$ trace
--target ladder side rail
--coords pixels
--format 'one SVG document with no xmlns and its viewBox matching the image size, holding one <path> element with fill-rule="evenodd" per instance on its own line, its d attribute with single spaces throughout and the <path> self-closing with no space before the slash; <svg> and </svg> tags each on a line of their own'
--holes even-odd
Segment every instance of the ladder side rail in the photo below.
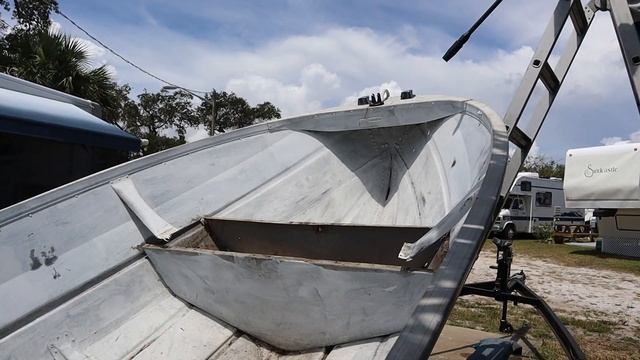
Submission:
<svg viewBox="0 0 640 360">
<path fill-rule="evenodd" d="M 552 17 L 547 25 L 532 59 L 509 106 L 504 119 L 508 132 L 516 125 L 526 107 L 529 100 L 542 71 L 543 65 L 548 59 L 569 16 L 571 8 L 571 2 L 580 0 L 559 0 Z"/>
<path fill-rule="evenodd" d="M 579 32 L 574 30 L 570 36 L 567 45 L 556 66 L 555 73 L 560 85 L 561 86 L 568 72 L 597 11 L 594 1 L 590 1 L 585 7 L 585 14 L 587 22 L 585 31 Z M 556 97 L 557 93 L 549 91 L 547 96 L 543 96 L 536 104 L 526 131 L 522 131 L 531 139 L 531 145 L 536 138 L 541 128 Z M 509 191 L 516 176 L 528 154 L 530 147 L 525 147 L 517 146 L 508 163 L 502 190 L 501 194 L 504 198 Z M 516 119 L 516 125 L 519 120 L 520 119 Z M 515 130 L 512 127 L 511 131 Z"/>
<path fill-rule="evenodd" d="M 640 28 L 636 28 L 635 21 L 640 21 L 640 13 L 632 14 L 628 0 L 609 0 L 607 4 L 610 12 L 611 17 L 621 50 L 637 106 L 640 112 L 640 99 L 639 95 L 640 85 Z"/>
</svg>

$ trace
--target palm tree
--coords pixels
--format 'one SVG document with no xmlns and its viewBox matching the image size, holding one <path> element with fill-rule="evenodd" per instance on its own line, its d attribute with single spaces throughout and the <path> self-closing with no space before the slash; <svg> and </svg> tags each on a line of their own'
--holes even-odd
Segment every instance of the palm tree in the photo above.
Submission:
<svg viewBox="0 0 640 360">
<path fill-rule="evenodd" d="M 87 47 L 80 41 L 58 32 L 52 31 L 18 31 L 8 34 L 1 40 L 0 70 L 11 75 L 80 97 L 97 102 L 108 112 L 116 107 L 118 100 L 116 92 L 117 86 L 105 64 L 94 68 Z"/>
</svg>

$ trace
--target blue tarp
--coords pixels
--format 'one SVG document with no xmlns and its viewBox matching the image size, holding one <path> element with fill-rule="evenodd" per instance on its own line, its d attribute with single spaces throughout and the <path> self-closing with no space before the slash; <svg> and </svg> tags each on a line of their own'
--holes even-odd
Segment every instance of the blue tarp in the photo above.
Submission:
<svg viewBox="0 0 640 360">
<path fill-rule="evenodd" d="M 71 104 L 5 89 L 0 89 L 0 132 L 44 138 L 53 140 L 121 150 L 136 151 L 140 150 L 140 140 L 134 136 L 122 130 L 116 126 L 108 123 Z"/>
</svg>

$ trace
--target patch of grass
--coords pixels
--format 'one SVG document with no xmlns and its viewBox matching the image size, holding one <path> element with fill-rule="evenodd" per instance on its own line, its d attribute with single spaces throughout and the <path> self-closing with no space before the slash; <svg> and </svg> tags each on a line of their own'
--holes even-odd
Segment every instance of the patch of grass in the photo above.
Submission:
<svg viewBox="0 0 640 360">
<path fill-rule="evenodd" d="M 459 298 L 448 320 L 453 325 L 485 331 L 497 332 L 499 325 L 499 320 L 501 315 L 501 311 L 499 307 L 485 302 L 474 302 L 464 299 Z"/>
<path fill-rule="evenodd" d="M 631 336 L 625 334 L 623 325 L 605 319 L 606 315 L 598 313 L 581 314 L 587 317 L 579 317 L 566 313 L 559 315 L 564 324 L 568 327 L 589 359 L 601 360 L 610 359 L 619 359 L 623 360 L 640 359 L 639 339 L 635 335 Z M 508 318 L 512 325 L 517 329 L 527 323 L 531 328 L 526 336 L 534 345 L 539 353 L 546 359 L 564 359 L 565 355 L 563 349 L 556 339 L 551 329 L 544 320 L 533 308 L 524 305 L 516 306 L 510 305 Z M 497 302 L 475 297 L 459 298 L 448 320 L 450 325 L 467 327 L 490 332 L 497 333 L 501 311 L 501 305 Z M 634 334 L 639 334 L 640 328 L 629 329 Z"/>
<path fill-rule="evenodd" d="M 448 320 L 449 324 L 459 326 L 496 333 L 498 332 L 501 313 L 501 305 L 498 303 L 472 297 L 465 299 L 459 298 Z M 527 337 L 534 342 L 537 350 L 547 359 L 555 359 L 562 358 L 564 355 L 562 348 L 556 341 L 552 331 L 540 316 L 531 307 L 525 306 L 514 306 L 510 305 L 508 318 L 511 324 L 517 329 L 527 324 L 531 327 L 528 333 Z"/>
<path fill-rule="evenodd" d="M 603 253 L 599 252 L 579 246 L 564 244 L 558 244 L 543 242 L 536 240 L 526 240 L 515 240 L 513 243 L 514 255 L 523 254 L 535 258 L 543 259 L 558 264 L 569 266 L 618 271 L 636 275 L 640 275 L 640 259 L 632 259 Z M 483 250 L 494 252 L 495 248 L 489 239 L 483 246 Z"/>
<path fill-rule="evenodd" d="M 570 316 L 560 316 L 561 321 L 567 326 L 571 326 L 583 330 L 584 332 L 598 334 L 604 334 L 611 333 L 615 329 L 618 324 L 617 322 L 603 319 L 602 318 L 594 319 L 590 319 L 578 318 Z"/>
</svg>

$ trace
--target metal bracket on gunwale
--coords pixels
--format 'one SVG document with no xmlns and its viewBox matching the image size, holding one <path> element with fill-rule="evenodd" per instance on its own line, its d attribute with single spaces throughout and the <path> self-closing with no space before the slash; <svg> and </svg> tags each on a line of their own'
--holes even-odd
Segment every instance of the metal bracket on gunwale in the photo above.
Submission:
<svg viewBox="0 0 640 360">
<path fill-rule="evenodd" d="M 156 238 L 163 240 L 169 240 L 172 234 L 176 232 L 177 228 L 170 224 L 160 216 L 146 203 L 137 190 L 133 182 L 128 177 L 114 181 L 111 185 L 112 188 L 124 203 Z"/>
</svg>

